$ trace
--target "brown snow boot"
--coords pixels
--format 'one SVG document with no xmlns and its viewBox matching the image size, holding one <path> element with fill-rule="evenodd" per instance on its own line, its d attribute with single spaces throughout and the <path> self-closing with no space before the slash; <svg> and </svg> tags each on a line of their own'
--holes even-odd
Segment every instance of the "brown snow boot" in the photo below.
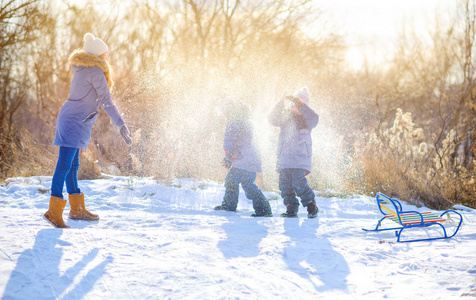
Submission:
<svg viewBox="0 0 476 300">
<path fill-rule="evenodd" d="M 89 211 L 85 209 L 84 197 L 84 193 L 80 193 L 82 194 L 70 194 L 69 197 L 69 204 L 70 202 L 71 209 L 69 213 L 69 218 L 75 220 L 99 221 L 99 216 L 90 212 Z"/>
<path fill-rule="evenodd" d="M 44 218 L 57 228 L 69 228 L 69 226 L 64 223 L 62 216 L 64 209 L 65 206 L 67 201 L 61 198 L 60 198 L 52 196 L 50 198 L 49 207 L 48 211 L 44 214 Z"/>
</svg>

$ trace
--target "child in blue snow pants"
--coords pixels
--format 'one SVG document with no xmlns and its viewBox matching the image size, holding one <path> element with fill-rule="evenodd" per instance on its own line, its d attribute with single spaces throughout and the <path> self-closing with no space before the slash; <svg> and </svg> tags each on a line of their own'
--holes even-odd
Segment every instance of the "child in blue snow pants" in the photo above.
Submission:
<svg viewBox="0 0 476 300">
<path fill-rule="evenodd" d="M 221 104 L 217 107 L 218 111 L 228 122 L 226 127 L 223 148 L 225 152 L 225 156 L 222 163 L 225 168 L 230 169 L 225 180 L 225 186 L 226 190 L 222 205 L 215 207 L 216 210 L 236 211 L 239 195 L 239 185 L 241 184 L 247 198 L 253 201 L 253 207 L 255 211 L 252 217 L 271 217 L 272 215 L 270 204 L 258 187 L 254 183 L 257 172 L 262 172 L 261 158 L 257 149 L 254 143 L 254 133 L 253 126 L 249 118 L 249 109 L 243 102 L 230 99 L 221 100 Z"/>
<path fill-rule="evenodd" d="M 296 217 L 299 209 L 299 202 L 296 197 L 301 198 L 302 205 L 307 208 L 308 214 L 308 218 L 313 218 L 317 217 L 318 210 L 314 193 L 308 184 L 305 176 L 310 173 L 312 164 L 312 141 L 311 132 L 317 125 L 320 117 L 309 107 L 310 101 L 310 96 L 306 86 L 300 90 L 296 92 L 294 96 L 286 96 L 278 102 L 269 116 L 269 122 L 274 126 L 280 127 L 277 156 L 277 169 L 279 173 L 279 185 L 283 198 L 283 202 L 286 207 L 286 212 L 280 215 L 283 217 Z"/>
</svg>

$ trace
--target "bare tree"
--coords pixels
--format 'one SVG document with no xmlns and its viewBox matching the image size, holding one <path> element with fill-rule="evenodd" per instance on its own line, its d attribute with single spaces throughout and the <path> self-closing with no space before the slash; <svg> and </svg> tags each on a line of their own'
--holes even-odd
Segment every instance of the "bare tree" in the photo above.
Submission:
<svg viewBox="0 0 476 300">
<path fill-rule="evenodd" d="M 29 80 L 28 71 L 26 67 L 27 61 L 23 48 L 27 44 L 32 42 L 38 38 L 37 31 L 40 28 L 45 15 L 40 12 L 39 8 L 40 0 L 16 1 L 12 0 L 0 2 L 0 88 L 1 86 L 0 98 L 0 177 L 6 176 L 7 172 L 13 168 L 18 154 L 15 149 L 21 147 L 18 127 L 15 127 L 15 119 L 18 109 L 26 102 L 29 97 L 29 88 L 31 84 Z"/>
</svg>

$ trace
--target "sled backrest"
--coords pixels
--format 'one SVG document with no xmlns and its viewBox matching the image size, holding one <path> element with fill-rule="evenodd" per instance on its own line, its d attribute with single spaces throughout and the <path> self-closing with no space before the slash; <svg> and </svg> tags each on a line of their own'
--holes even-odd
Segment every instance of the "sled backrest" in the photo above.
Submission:
<svg viewBox="0 0 476 300">
<path fill-rule="evenodd" d="M 379 193 L 377 193 L 377 197 L 376 197 L 379 209 L 382 214 L 388 216 L 386 215 L 391 215 L 398 218 L 398 214 L 402 209 L 401 204 L 396 200 L 390 198 L 383 194 Z"/>
</svg>

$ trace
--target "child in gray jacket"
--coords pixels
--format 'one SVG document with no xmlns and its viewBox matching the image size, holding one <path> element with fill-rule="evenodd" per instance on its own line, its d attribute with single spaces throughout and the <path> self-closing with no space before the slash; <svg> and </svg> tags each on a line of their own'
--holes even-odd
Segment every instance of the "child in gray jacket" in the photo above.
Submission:
<svg viewBox="0 0 476 300">
<path fill-rule="evenodd" d="M 230 99 L 224 99 L 217 108 L 222 115 L 228 122 L 226 128 L 223 147 L 225 152 L 225 156 L 222 163 L 225 168 L 230 169 L 225 180 L 225 194 L 221 205 L 216 207 L 215 210 L 236 211 L 239 195 L 239 185 L 241 184 L 247 198 L 253 201 L 253 207 L 256 212 L 250 216 L 257 217 L 272 217 L 272 213 L 270 205 L 261 191 L 254 182 L 256 178 L 256 173 L 262 172 L 261 158 L 254 144 L 254 135 L 252 123 L 249 119 L 249 109 L 243 102 Z"/>
<path fill-rule="evenodd" d="M 312 160 L 312 147 L 311 130 L 318 125 L 319 116 L 309 107 L 310 96 L 306 86 L 291 96 L 287 96 L 277 103 L 269 117 L 269 122 L 274 126 L 280 127 L 277 156 L 277 169 L 279 173 L 279 186 L 287 211 L 280 216 L 285 217 L 296 217 L 299 209 L 299 202 L 296 197 L 296 195 L 301 198 L 302 205 L 307 208 L 308 214 L 308 218 L 313 218 L 317 217 L 318 210 L 315 198 L 315 194 L 308 184 L 305 176 L 310 173 Z"/>
</svg>

